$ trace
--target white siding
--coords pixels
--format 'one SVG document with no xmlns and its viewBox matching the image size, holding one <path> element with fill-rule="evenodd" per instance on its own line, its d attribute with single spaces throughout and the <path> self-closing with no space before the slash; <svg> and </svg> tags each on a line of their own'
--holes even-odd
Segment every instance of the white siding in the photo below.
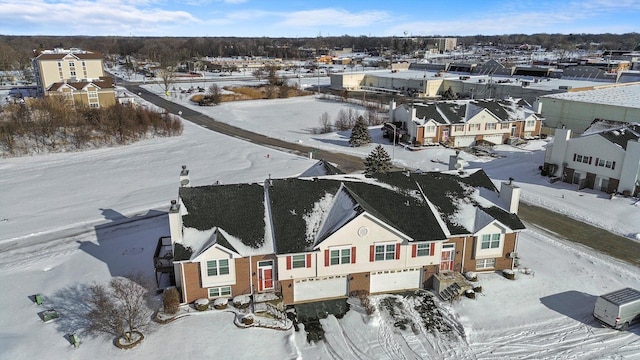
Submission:
<svg viewBox="0 0 640 360">
<path fill-rule="evenodd" d="M 236 283 L 235 266 L 235 261 L 230 253 L 228 253 L 214 246 L 206 251 L 198 257 L 198 261 L 200 264 L 200 268 L 202 283 L 202 287 L 212 287 L 226 285 L 231 285 Z M 208 276 L 207 271 L 207 261 L 212 260 L 219 260 L 221 259 L 227 259 L 229 264 L 229 274 L 225 275 Z"/>
</svg>

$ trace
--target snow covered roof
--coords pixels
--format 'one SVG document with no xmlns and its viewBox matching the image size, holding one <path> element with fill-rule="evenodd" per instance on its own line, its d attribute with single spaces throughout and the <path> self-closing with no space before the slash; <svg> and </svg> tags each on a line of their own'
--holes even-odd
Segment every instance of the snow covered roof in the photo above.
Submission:
<svg viewBox="0 0 640 360">
<path fill-rule="evenodd" d="M 600 120 L 595 120 L 590 126 L 582 135 L 583 136 L 598 135 L 626 150 L 627 144 L 629 140 L 634 140 L 638 141 L 640 138 L 640 123 L 627 123 L 614 121 Z"/>
<path fill-rule="evenodd" d="M 318 161 L 318 162 L 298 176 L 301 177 L 311 177 L 327 175 L 345 174 L 341 170 L 322 159 Z"/>
<path fill-rule="evenodd" d="M 377 175 L 371 178 L 355 175 L 340 175 L 317 177 L 311 179 L 293 178 L 270 180 L 263 185 L 253 184 L 242 184 L 180 188 L 180 196 L 188 213 L 183 216 L 185 246 L 190 246 L 195 256 L 217 243 L 243 256 L 260 253 L 274 252 L 280 254 L 305 252 L 311 250 L 329 236 L 360 215 L 367 213 L 415 241 L 444 240 L 451 235 L 472 234 L 495 219 L 513 230 L 525 229 L 517 216 L 500 208 L 480 194 L 487 192 L 497 194 L 495 187 L 483 170 L 461 173 L 455 172 L 429 172 L 421 173 L 395 172 Z M 265 196 L 264 185 L 268 188 Z"/>
<path fill-rule="evenodd" d="M 529 115 L 535 113 L 528 107 L 526 102 L 523 102 L 519 99 L 505 99 L 503 100 L 468 100 L 442 101 L 425 104 L 414 104 L 416 111 L 416 117 L 420 119 L 432 119 L 441 124 L 451 124 L 464 123 L 470 118 L 485 109 L 503 121 L 508 121 L 523 120 Z M 412 105 L 402 105 L 408 107 Z"/>
<path fill-rule="evenodd" d="M 608 86 L 591 90 L 578 91 L 554 94 L 542 96 L 541 98 L 546 98 L 566 100 L 572 101 L 607 105 L 620 106 L 635 108 L 640 108 L 640 84 L 636 84 L 624 85 L 618 84 L 614 86 Z"/>
<path fill-rule="evenodd" d="M 264 188 L 258 184 L 233 184 L 231 185 L 215 185 L 195 187 L 181 187 L 178 193 L 186 209 L 187 214 L 183 216 L 183 223 L 185 228 L 192 228 L 199 231 L 205 231 L 217 228 L 236 238 L 247 247 L 258 249 L 265 246 L 265 227 Z"/>
</svg>

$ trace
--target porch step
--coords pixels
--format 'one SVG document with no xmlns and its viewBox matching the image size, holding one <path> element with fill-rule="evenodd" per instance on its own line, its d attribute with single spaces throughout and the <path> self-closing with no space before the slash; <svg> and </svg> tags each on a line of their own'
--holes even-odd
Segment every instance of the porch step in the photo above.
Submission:
<svg viewBox="0 0 640 360">
<path fill-rule="evenodd" d="M 461 288 L 457 283 L 454 283 L 449 286 L 439 293 L 440 298 L 445 301 L 449 301 L 454 298 L 460 295 L 461 291 L 460 292 Z"/>
</svg>

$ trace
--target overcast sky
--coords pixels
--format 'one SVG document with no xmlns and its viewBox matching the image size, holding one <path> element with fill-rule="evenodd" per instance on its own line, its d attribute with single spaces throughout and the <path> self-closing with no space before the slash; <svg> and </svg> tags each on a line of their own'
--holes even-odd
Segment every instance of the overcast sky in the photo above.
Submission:
<svg viewBox="0 0 640 360">
<path fill-rule="evenodd" d="M 287 0 L 192 0 L 178 1 L 156 0 L 0 0 L 0 35 L 95 35 L 136 36 L 191 36 L 294 37 L 337 36 L 343 35 L 392 36 L 417 35 L 476 35 L 552 33 L 617 33 L 640 32 L 640 0 L 540 0 L 534 1 L 464 0 L 452 1 L 396 0 L 339 1 L 325 0 L 309 1 Z"/>
</svg>

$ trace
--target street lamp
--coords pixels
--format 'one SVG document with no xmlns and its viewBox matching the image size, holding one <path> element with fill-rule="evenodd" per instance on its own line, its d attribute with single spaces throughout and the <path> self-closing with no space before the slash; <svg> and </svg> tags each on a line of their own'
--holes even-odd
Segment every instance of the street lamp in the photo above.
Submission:
<svg viewBox="0 0 640 360">
<path fill-rule="evenodd" d="M 390 127 L 391 125 L 393 129 L 393 140 L 392 157 L 392 163 L 395 159 L 395 150 L 396 136 L 396 132 L 397 128 L 394 124 L 390 123 L 389 122 Z"/>
</svg>

